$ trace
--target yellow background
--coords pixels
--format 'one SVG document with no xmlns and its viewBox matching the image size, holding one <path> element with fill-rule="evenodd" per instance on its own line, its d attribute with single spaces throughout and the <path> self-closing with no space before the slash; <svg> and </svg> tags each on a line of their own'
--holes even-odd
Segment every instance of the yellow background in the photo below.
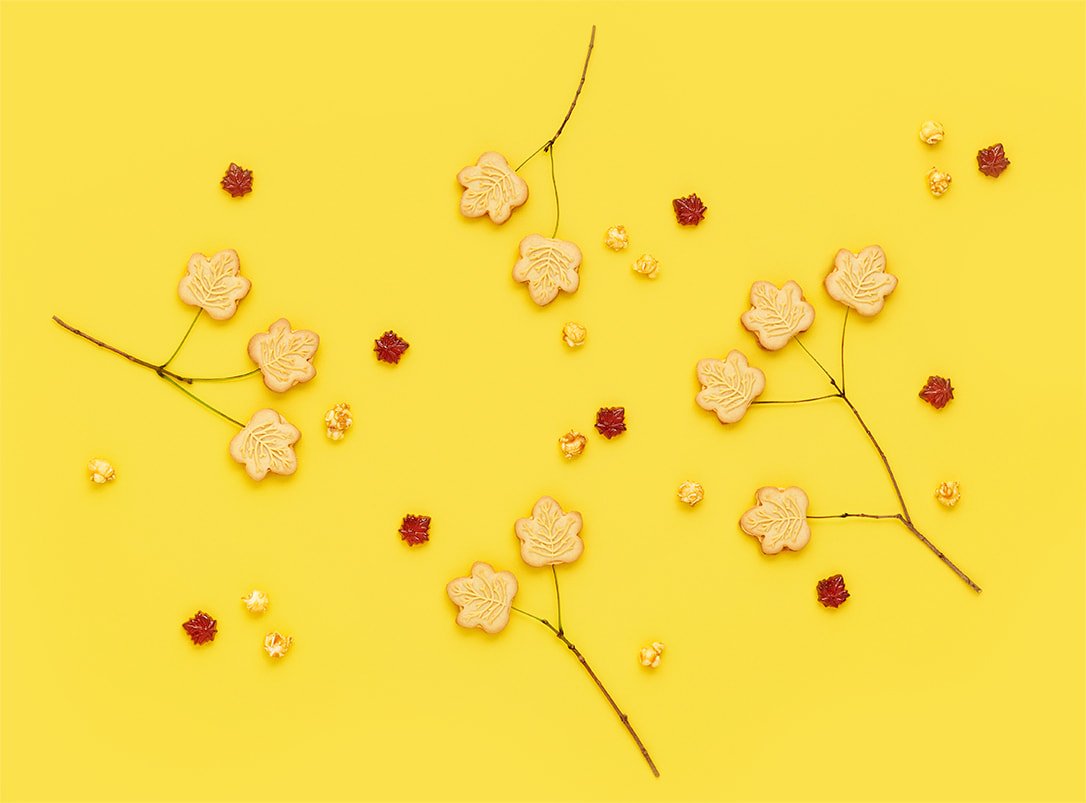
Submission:
<svg viewBox="0 0 1086 803">
<path fill-rule="evenodd" d="M 1079 800 L 1083 799 L 1084 11 L 1083 3 L 72 4 L 2 3 L 2 791 L 4 800 Z M 758 409 L 730 428 L 694 405 L 696 360 L 740 348 L 768 375 L 767 399 L 826 393 L 827 381 L 797 346 L 766 354 L 738 322 L 752 280 L 799 281 L 818 313 L 805 345 L 835 368 L 842 310 L 820 287 L 835 250 L 880 243 L 900 284 L 876 319 L 849 319 L 846 387 L 889 456 L 917 524 L 986 590 L 978 597 L 896 522 L 816 521 L 809 548 L 769 559 L 735 525 L 759 486 L 800 484 L 812 497 L 811 514 L 897 511 L 875 451 L 841 402 Z M 175 293 L 189 254 L 235 247 L 254 289 L 231 321 L 200 320 L 175 369 L 212 375 L 247 370 L 246 341 L 281 315 L 322 335 L 315 380 L 278 397 L 255 379 L 199 390 L 235 418 L 272 405 L 302 429 L 297 475 L 254 483 L 225 451 L 234 429 L 144 371 L 59 329 L 52 314 L 152 361 L 166 358 L 193 316 Z M 520 615 L 497 637 L 458 628 L 443 586 L 481 558 L 520 577 L 519 607 L 553 616 L 550 573 L 523 565 L 511 526 L 545 493 L 584 515 L 585 557 L 560 571 L 565 626 L 635 725 L 663 774 L 657 781 L 578 662 L 540 625 Z M 456 171 L 492 148 L 518 163 L 553 134 L 570 103 L 592 23 L 599 27 L 585 91 L 555 151 L 563 236 L 584 249 L 581 290 L 538 309 L 509 275 L 521 236 L 551 232 L 555 208 L 544 154 L 521 170 L 533 195 L 505 226 L 459 216 Z M 337 401 L 351 402 L 356 426 L 340 444 L 324 438 L 322 414 Z M 630 431 L 609 442 L 591 430 L 597 407 L 625 405 Z M 814 601 L 815 581 L 841 571 L 853 596 L 836 612 Z M 195 649 L 179 626 L 200 608 L 219 618 L 218 639 Z M 939 412 L 916 398 L 929 373 L 951 377 L 958 398 Z M 432 516 L 432 542 L 409 549 L 395 531 L 407 512 Z M 398 367 L 376 362 L 371 343 L 388 328 L 412 343 Z M 218 185 L 231 160 L 255 171 L 254 193 L 234 201 Z M 710 209 L 702 226 L 679 227 L 669 202 L 696 191 Z M 1012 166 L 995 181 L 976 170 L 977 149 L 1003 142 Z M 567 463 L 555 442 L 571 426 L 590 434 L 585 455 Z M 262 634 L 276 628 L 297 639 L 281 663 L 262 655 Z M 116 483 L 92 487 L 84 463 L 99 454 L 117 465 Z M 573 353 L 558 338 L 569 318 L 588 326 L 588 345 Z M 950 511 L 931 498 L 940 480 L 959 480 L 964 500 Z M 255 586 L 272 595 L 265 617 L 248 615 L 238 598 Z M 933 199 L 923 180 L 932 165 L 954 175 L 948 195 Z M 636 650 L 655 639 L 668 645 L 659 670 L 641 668 Z M 674 497 L 685 478 L 705 485 L 705 502 L 690 510 Z M 632 248 L 617 255 L 601 245 L 607 226 L 628 227 Z M 648 251 L 663 264 L 655 282 L 633 275 L 630 262 Z M 915 133 L 929 117 L 944 123 L 947 140 L 931 149 Z"/>
</svg>

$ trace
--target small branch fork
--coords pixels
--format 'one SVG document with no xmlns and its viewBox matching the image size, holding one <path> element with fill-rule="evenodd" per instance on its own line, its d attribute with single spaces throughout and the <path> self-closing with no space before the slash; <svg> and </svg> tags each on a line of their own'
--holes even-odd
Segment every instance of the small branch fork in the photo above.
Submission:
<svg viewBox="0 0 1086 803">
<path fill-rule="evenodd" d="M 829 398 L 840 398 L 849 408 L 877 451 L 891 482 L 902 513 L 889 515 L 878 515 L 855 513 L 838 514 L 834 516 L 808 516 L 807 519 L 834 518 L 849 518 L 853 517 L 879 519 L 896 519 L 912 533 L 964 582 L 978 594 L 983 590 L 973 581 L 927 538 L 918 530 L 913 522 L 893 471 L 885 453 L 858 410 L 845 394 L 844 387 L 844 374 L 845 356 L 844 341 L 848 317 L 847 308 L 841 331 L 840 359 L 841 363 L 842 380 L 839 386 L 835 378 L 807 348 L 797 336 L 795 340 L 827 377 L 835 393 L 803 399 L 754 402 L 756 404 L 796 404 L 817 401 Z"/>
<path fill-rule="evenodd" d="M 594 45 L 594 40 L 597 26 L 593 25 L 581 77 L 569 109 L 566 115 L 558 129 L 554 135 L 542 148 L 543 151 L 549 151 L 563 131 L 573 112 L 585 82 L 590 59 Z"/>
<path fill-rule="evenodd" d="M 242 374 L 223 377 L 185 377 L 167 369 L 167 365 L 174 359 L 187 339 L 200 315 L 200 309 L 177 347 L 167 361 L 158 365 L 148 362 L 102 341 L 72 326 L 56 316 L 51 317 L 60 326 L 78 336 L 100 347 L 110 351 L 136 364 L 153 371 L 156 375 L 206 408 L 241 428 L 245 425 L 209 404 L 182 385 L 191 385 L 196 382 L 217 382 L 245 378 L 259 373 L 259 368 Z"/>
<path fill-rule="evenodd" d="M 553 147 L 570 119 L 577 103 L 585 82 L 589 63 L 594 45 L 596 26 L 593 25 L 581 77 L 570 106 L 556 133 L 547 141 L 515 168 L 513 172 L 518 172 L 533 158 L 541 152 L 547 152 L 550 158 L 550 171 L 555 201 L 556 211 L 555 223 L 551 238 L 555 238 L 558 232 L 560 217 L 560 203 L 555 172 L 554 155 Z"/>
</svg>

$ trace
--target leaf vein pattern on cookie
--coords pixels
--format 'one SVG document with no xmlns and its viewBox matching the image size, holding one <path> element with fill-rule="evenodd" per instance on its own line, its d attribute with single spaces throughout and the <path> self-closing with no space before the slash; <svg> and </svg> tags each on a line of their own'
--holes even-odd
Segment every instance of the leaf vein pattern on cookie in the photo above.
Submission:
<svg viewBox="0 0 1086 803">
<path fill-rule="evenodd" d="M 814 320 L 814 307 L 804 300 L 801 287 L 793 281 L 788 281 L 780 288 L 767 281 L 757 281 L 751 286 L 750 299 L 753 308 L 739 316 L 744 327 L 755 333 L 761 346 L 770 350 L 782 349 L 793 336 L 810 328 Z"/>
<path fill-rule="evenodd" d="M 809 502 L 805 492 L 795 486 L 787 488 L 762 487 L 756 493 L 756 506 L 745 512 L 740 521 L 740 529 L 759 540 L 764 554 L 776 554 L 785 549 L 796 551 L 802 549 L 810 540 L 810 530 L 806 513 Z"/>
<path fill-rule="evenodd" d="M 292 445 L 300 438 L 300 431 L 274 410 L 266 408 L 256 412 L 245 427 L 230 441 L 230 454 L 237 462 L 245 464 L 246 470 L 253 479 L 260 480 L 269 472 L 282 475 L 292 474 L 297 468 L 297 457 Z"/>
<path fill-rule="evenodd" d="M 885 299 L 897 286 L 897 277 L 886 272 L 886 254 L 880 246 L 866 246 L 857 254 L 841 248 L 834 257 L 834 269 L 827 276 L 824 283 L 827 291 L 831 297 L 865 316 L 872 316 L 881 311 Z"/>
<path fill-rule="evenodd" d="M 477 627 L 489 633 L 498 633 L 508 624 L 513 600 L 518 592 L 518 582 L 510 571 L 495 571 L 491 565 L 483 561 L 478 561 L 472 565 L 469 576 L 455 578 L 447 584 L 446 590 L 449 597 L 460 609 L 456 621 L 462 627 Z"/>
<path fill-rule="evenodd" d="M 584 544 L 579 535 L 584 523 L 579 512 L 565 512 L 557 501 L 548 496 L 543 496 L 534 504 L 531 517 L 518 519 L 514 527 L 516 535 L 521 542 L 522 559 L 531 566 L 539 567 L 573 562 L 583 554 Z"/>
<path fill-rule="evenodd" d="M 499 224 L 506 221 L 514 208 L 524 204 L 528 196 L 528 185 L 510 166 L 501 154 L 494 152 L 486 152 L 479 157 L 476 165 L 463 168 L 457 175 L 458 181 L 465 189 L 461 197 L 460 210 L 465 217 L 478 217 L 489 215 L 492 221 Z"/>
<path fill-rule="evenodd" d="M 179 296 L 187 304 L 200 307 L 216 320 L 224 320 L 234 316 L 239 301 L 249 293 L 251 283 L 247 278 L 240 276 L 240 267 L 237 253 L 230 248 L 207 257 L 200 253 L 193 254 L 189 260 L 186 274 L 180 281 L 178 287 Z"/>
<path fill-rule="evenodd" d="M 319 336 L 314 332 L 302 329 L 292 331 L 288 319 L 282 318 L 271 324 L 267 332 L 255 335 L 251 338 L 248 348 L 249 355 L 259 367 L 268 388 L 277 392 L 284 392 L 294 386 L 312 379 L 316 375 L 312 360 L 319 345 Z"/>
<path fill-rule="evenodd" d="M 548 238 L 533 234 L 525 237 L 520 244 L 521 259 L 514 265 L 513 276 L 516 281 L 529 284 L 529 294 L 533 301 L 541 306 L 548 304 L 563 290 L 569 293 L 575 292 L 580 284 L 578 271 L 582 258 L 581 250 L 572 242 Z"/>
<path fill-rule="evenodd" d="M 765 375 L 761 370 L 748 364 L 746 357 L 739 350 L 732 350 L 724 360 L 704 359 L 699 361 L 696 368 L 696 374 L 703 387 L 694 400 L 704 409 L 715 412 L 722 423 L 735 423 L 743 417 L 753 400 L 765 389 Z"/>
</svg>

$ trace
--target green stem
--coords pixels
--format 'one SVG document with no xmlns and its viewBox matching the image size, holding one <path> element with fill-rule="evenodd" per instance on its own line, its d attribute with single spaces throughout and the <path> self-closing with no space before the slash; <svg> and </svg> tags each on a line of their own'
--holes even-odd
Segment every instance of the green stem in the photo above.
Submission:
<svg viewBox="0 0 1086 803">
<path fill-rule="evenodd" d="M 197 311 L 195 316 L 180 342 L 172 354 L 165 362 L 158 366 L 159 370 L 164 370 L 173 360 L 177 355 L 186 341 L 204 309 L 201 306 Z"/>
<path fill-rule="evenodd" d="M 845 391 L 845 335 L 850 308 L 846 306 L 841 332 L 840 349 L 841 384 L 840 389 L 842 396 Z"/>
<path fill-rule="evenodd" d="M 555 175 L 554 154 L 554 149 L 553 147 L 548 150 L 550 160 L 552 184 L 553 188 L 556 208 L 556 218 L 554 228 L 551 237 L 553 239 L 557 236 L 560 218 L 560 205 L 557 184 Z"/>
<path fill-rule="evenodd" d="M 806 515 L 807 519 L 855 518 L 884 519 L 894 519 L 903 520 L 901 514 L 886 514 L 880 515 L 861 513 L 843 513 L 832 515 Z"/>
<path fill-rule="evenodd" d="M 198 377 L 186 378 L 183 380 L 190 383 L 201 382 L 222 382 L 246 378 L 254 375 L 260 373 L 260 367 L 241 374 L 222 377 Z"/>
<path fill-rule="evenodd" d="M 245 426 L 243 423 L 235 419 L 211 405 L 188 390 L 168 376 L 161 374 L 161 378 L 172 385 L 204 407 L 241 428 Z"/>
<path fill-rule="evenodd" d="M 555 565 L 551 565 L 556 597 L 558 628 L 560 632 L 563 630 L 561 608 L 561 599 Z"/>
<path fill-rule="evenodd" d="M 837 398 L 841 397 L 841 393 L 834 393 L 815 397 L 793 400 L 755 400 L 750 404 L 798 404 L 812 402 L 832 398 Z"/>
</svg>

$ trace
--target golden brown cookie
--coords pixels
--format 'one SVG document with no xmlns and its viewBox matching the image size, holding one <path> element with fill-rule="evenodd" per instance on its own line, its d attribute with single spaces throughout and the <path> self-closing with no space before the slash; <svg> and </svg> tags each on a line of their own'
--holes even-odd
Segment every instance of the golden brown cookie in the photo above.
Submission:
<svg viewBox="0 0 1086 803">
<path fill-rule="evenodd" d="M 516 281 L 528 284 L 529 295 L 536 304 L 543 306 L 554 300 L 561 290 L 571 294 L 579 288 L 579 269 L 582 259 L 582 254 L 578 246 L 572 242 L 544 237 L 533 233 L 522 239 L 519 249 L 521 257 L 514 265 L 513 277 Z"/>
<path fill-rule="evenodd" d="M 740 316 L 742 325 L 757 336 L 760 345 L 767 350 L 778 350 L 784 347 L 795 335 L 805 331 L 813 324 L 815 313 L 813 306 L 805 300 L 802 290 L 795 281 L 787 281 L 779 288 L 769 281 L 755 281 L 751 287 L 750 296 L 751 309 Z"/>
<path fill-rule="evenodd" d="M 528 197 L 528 185 L 509 165 L 504 156 L 496 152 L 486 152 L 481 155 L 476 164 L 463 167 L 457 175 L 458 182 L 465 188 L 460 201 L 460 213 L 467 217 L 479 217 L 487 214 L 494 223 L 501 224 L 509 218 L 513 209 L 525 203 Z"/>
</svg>

